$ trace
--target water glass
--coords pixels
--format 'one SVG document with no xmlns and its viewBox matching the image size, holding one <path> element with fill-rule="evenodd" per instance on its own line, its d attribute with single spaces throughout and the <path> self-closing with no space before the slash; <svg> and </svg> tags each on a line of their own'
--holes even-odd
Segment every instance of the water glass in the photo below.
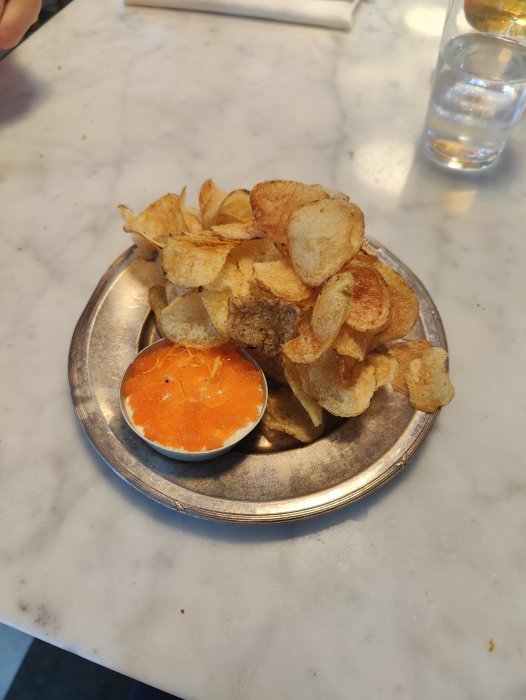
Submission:
<svg viewBox="0 0 526 700">
<path fill-rule="evenodd" d="M 432 160 L 442 166 L 464 171 L 482 171 L 494 164 L 504 150 L 510 132 L 522 115 L 526 106 L 526 0 L 450 0 L 440 45 L 424 130 L 424 150 Z"/>
</svg>

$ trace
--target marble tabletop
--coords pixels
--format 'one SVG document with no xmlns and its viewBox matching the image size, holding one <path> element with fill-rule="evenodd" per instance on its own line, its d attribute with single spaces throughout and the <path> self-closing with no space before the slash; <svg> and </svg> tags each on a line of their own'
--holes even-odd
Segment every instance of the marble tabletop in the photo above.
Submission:
<svg viewBox="0 0 526 700">
<path fill-rule="evenodd" d="M 331 699 L 522 700 L 526 695 L 526 374 L 526 276 L 526 123 L 520 124 L 498 168 L 478 178 L 439 171 L 422 156 L 419 140 L 446 2 L 435 0 L 362 0 L 348 32 L 170 10 L 123 7 L 121 0 L 76 0 L 0 63 L 0 196 L 1 268 L 0 620 L 38 637 L 189 700 Z M 346 192 L 365 212 L 367 234 L 383 242 L 417 274 L 434 298 L 447 332 L 456 394 L 411 464 L 386 486 L 354 505 L 309 521 L 262 527 L 208 522 L 171 511 L 141 495 L 112 472 L 85 440 L 72 405 L 66 371 L 71 332 L 97 283 L 113 260 L 129 245 L 115 205 L 122 202 L 138 210 L 163 193 L 188 186 L 191 199 L 208 176 L 227 190 L 278 177 L 318 183 Z"/>
</svg>

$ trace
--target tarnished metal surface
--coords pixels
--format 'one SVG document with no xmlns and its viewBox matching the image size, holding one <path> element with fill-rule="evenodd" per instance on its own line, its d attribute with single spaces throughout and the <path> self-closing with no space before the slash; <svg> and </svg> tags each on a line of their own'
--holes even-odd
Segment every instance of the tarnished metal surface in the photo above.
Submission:
<svg viewBox="0 0 526 700">
<path fill-rule="evenodd" d="M 172 508 L 205 518 L 246 523 L 284 522 L 314 516 L 351 503 L 383 485 L 407 464 L 428 433 L 436 417 L 413 409 L 405 396 L 386 387 L 376 393 L 369 409 L 357 418 L 333 422 L 325 435 L 311 445 L 301 446 L 285 437 L 280 444 L 271 444 L 257 432 L 231 452 L 213 461 L 193 463 L 175 461 L 156 452 L 130 430 L 122 417 L 119 404 L 119 386 L 124 371 L 140 349 L 156 338 L 147 299 L 148 288 L 159 281 L 156 264 L 139 259 L 131 247 L 112 265 L 99 284 L 77 324 L 70 347 L 69 380 L 74 404 L 87 436 L 108 465 L 125 480 L 146 495 Z M 399 272 L 414 289 L 420 301 L 420 317 L 410 337 L 427 338 L 432 344 L 446 347 L 445 334 L 436 308 L 423 286 L 403 264 L 376 242 L 368 239 L 377 255 Z"/>
</svg>

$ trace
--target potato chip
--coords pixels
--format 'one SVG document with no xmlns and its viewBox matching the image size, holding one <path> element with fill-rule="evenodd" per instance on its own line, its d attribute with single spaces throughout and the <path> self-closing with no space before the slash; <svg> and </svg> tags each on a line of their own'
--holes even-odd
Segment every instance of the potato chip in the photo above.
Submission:
<svg viewBox="0 0 526 700">
<path fill-rule="evenodd" d="M 207 285 L 217 277 L 225 263 L 230 248 L 230 244 L 215 245 L 211 246 L 194 244 L 195 242 L 179 237 L 171 237 L 166 243 L 161 253 L 163 268 L 169 281 L 177 285 L 185 287 L 195 287 Z"/>
<path fill-rule="evenodd" d="M 214 234 L 225 240 L 248 240 L 256 238 L 261 238 L 263 234 L 256 226 L 254 221 L 250 219 L 250 221 L 242 223 L 237 222 L 214 225 L 211 228 Z"/>
<path fill-rule="evenodd" d="M 283 352 L 292 361 L 298 363 L 307 363 L 315 361 L 326 350 L 330 347 L 338 335 L 349 310 L 353 283 L 352 273 L 344 272 L 333 276 L 323 287 L 313 307 L 310 322 L 310 326 L 283 346 Z"/>
<path fill-rule="evenodd" d="M 345 387 L 353 385 L 355 379 L 354 374 L 354 369 L 357 361 L 353 358 L 343 355 L 339 355 L 337 352 L 337 357 L 339 369 L 339 374 L 340 380 Z"/>
<path fill-rule="evenodd" d="M 203 289 L 200 293 L 201 300 L 214 326 L 222 335 L 227 336 L 228 332 L 227 319 L 228 321 L 228 302 L 232 295 L 231 290 L 226 287 L 220 290 L 214 290 L 207 288 Z"/>
<path fill-rule="evenodd" d="M 176 298 L 160 312 L 160 323 L 162 335 L 173 343 L 186 345 L 202 349 L 219 346 L 227 340 L 213 325 L 197 291 L 193 291 L 190 293 Z"/>
<path fill-rule="evenodd" d="M 346 325 L 359 332 L 367 332 L 378 333 L 385 329 L 390 317 L 390 299 L 386 283 L 381 275 L 374 267 L 352 260 L 345 268 L 352 272 L 354 279 L 354 286 L 350 311 L 345 321 Z"/>
<path fill-rule="evenodd" d="M 254 262 L 253 267 L 254 277 L 259 286 L 277 296 L 288 301 L 300 301 L 305 300 L 311 297 L 311 289 L 303 283 L 294 270 L 289 258 L 283 257 L 276 260 L 264 262 Z"/>
<path fill-rule="evenodd" d="M 368 243 L 364 241 L 361 249 L 354 259 L 358 262 L 361 262 L 373 265 L 380 260 L 379 259 L 374 250 Z"/>
<path fill-rule="evenodd" d="M 179 197 L 181 211 L 185 225 L 185 230 L 193 234 L 200 234 L 203 230 L 201 214 L 198 208 L 192 206 L 190 207 L 186 205 L 186 195 L 187 189 L 185 185 Z"/>
<path fill-rule="evenodd" d="M 229 301 L 228 328 L 228 334 L 231 339 L 240 346 L 259 350 L 270 357 L 279 353 L 282 345 L 295 335 L 301 319 L 301 310 L 295 304 L 278 299 L 268 299 L 252 297 L 237 298 L 233 296 Z"/>
<path fill-rule="evenodd" d="M 311 326 L 315 336 L 325 342 L 333 343 L 348 313 L 351 302 L 354 285 L 354 278 L 351 272 L 341 272 L 330 278 L 323 287 L 312 309 Z"/>
<path fill-rule="evenodd" d="M 201 219 L 199 214 L 187 209 L 182 212 L 185 226 L 189 233 L 194 234 L 201 234 L 203 230 L 202 225 Z"/>
<path fill-rule="evenodd" d="M 411 331 L 418 317 L 419 311 L 419 304 L 418 299 L 414 291 L 396 271 L 386 264 L 376 258 L 373 264 L 386 282 L 390 303 L 390 319 L 385 329 L 375 337 L 375 347 L 404 337 Z"/>
<path fill-rule="evenodd" d="M 310 443 L 320 436 L 323 430 L 323 425 L 315 427 L 310 419 L 308 414 L 288 387 L 282 387 L 278 390 L 269 392 L 268 401 L 265 413 L 262 420 L 263 426 L 271 430 L 275 430 L 289 434 L 301 442 L 306 443 Z"/>
<path fill-rule="evenodd" d="M 322 287 L 317 287 L 315 288 L 310 288 L 310 292 L 309 297 L 306 298 L 297 302 L 300 307 L 305 311 L 309 310 L 311 311 L 318 297 Z"/>
<path fill-rule="evenodd" d="M 154 314 L 155 319 L 158 332 L 161 333 L 160 316 L 161 312 L 168 304 L 165 287 L 158 285 L 156 285 L 149 290 L 148 298 L 150 306 Z"/>
<path fill-rule="evenodd" d="M 177 234 L 163 234 L 155 238 L 156 244 L 162 249 L 167 245 L 169 241 L 174 239 L 181 240 L 197 245 L 206 246 L 220 246 L 226 243 L 223 240 L 211 231 L 203 231 L 195 232 L 183 231 Z"/>
<path fill-rule="evenodd" d="M 149 243 L 157 248 L 162 247 L 154 240 L 159 236 L 172 233 L 176 234 L 186 229 L 185 222 L 181 210 L 179 197 L 175 194 L 167 194 L 152 203 L 138 215 L 124 205 L 118 206 L 125 223 L 124 228 L 126 232 L 138 234 Z"/>
<path fill-rule="evenodd" d="M 431 347 L 424 351 L 421 358 L 412 360 L 409 365 L 408 371 L 406 376 L 410 403 L 419 410 L 431 413 L 448 404 L 454 396 L 454 390 L 446 368 L 446 361 L 449 354 L 441 347 Z"/>
<path fill-rule="evenodd" d="M 333 344 L 333 348 L 341 355 L 349 357 L 359 361 L 363 361 L 368 351 L 374 336 L 373 332 L 361 332 L 351 329 L 344 323 L 340 330 L 338 335 Z"/>
<path fill-rule="evenodd" d="M 306 376 L 306 365 L 302 364 L 298 364 L 293 362 L 283 355 L 282 360 L 284 374 L 288 384 L 296 397 L 308 414 L 313 425 L 316 427 L 321 425 L 323 420 L 323 410 L 316 400 L 307 393 L 303 387 L 302 376 Z"/>
<path fill-rule="evenodd" d="M 301 334 L 294 338 L 294 343 L 286 344 L 282 349 L 284 356 L 295 364 L 308 364 L 315 361 L 323 352 L 324 347 L 321 343 L 316 341 L 310 334 Z"/>
<path fill-rule="evenodd" d="M 340 192 L 340 191 L 329 188 L 324 188 L 330 198 L 335 199 L 342 199 L 347 201 L 351 201 L 350 200 L 349 196 L 344 193 Z"/>
<path fill-rule="evenodd" d="M 215 223 L 219 225 L 237 223 L 245 223 L 253 220 L 253 215 L 250 200 L 250 195 L 249 191 L 242 189 L 237 189 L 227 194 L 222 201 L 219 207 Z"/>
<path fill-rule="evenodd" d="M 181 286 L 173 283 L 166 282 L 165 287 L 165 291 L 167 303 L 171 303 L 176 297 L 181 296 L 190 292 L 193 288 Z"/>
<path fill-rule="evenodd" d="M 253 270 L 253 265 L 257 262 L 263 262 L 281 259 L 282 255 L 278 249 L 270 239 L 263 238 L 257 239 L 241 241 L 232 250 L 229 258 L 237 264 L 241 277 L 245 282 L 248 290 L 247 295 L 254 296 L 270 296 L 259 287 L 254 277 Z"/>
<path fill-rule="evenodd" d="M 306 364 L 302 380 L 303 389 L 318 402 L 320 406 L 334 415 L 342 417 L 351 417 L 359 415 L 367 409 L 376 388 L 376 378 L 374 366 L 363 362 L 356 362 L 351 369 L 352 378 L 346 387 L 341 380 L 339 359 L 335 350 L 329 349 L 318 358 L 314 363 Z"/>
<path fill-rule="evenodd" d="M 251 273 L 247 274 L 241 270 L 236 261 L 232 257 L 232 253 L 230 253 L 223 267 L 217 277 L 207 285 L 207 289 L 211 291 L 220 291 L 227 288 L 233 296 L 242 297 L 250 295 L 252 278 Z"/>
<path fill-rule="evenodd" d="M 357 254 L 361 247 L 364 235 L 364 224 L 363 213 L 356 205 L 341 199 L 327 199 L 306 204 L 292 211 L 286 223 L 286 230 L 288 250 L 292 264 L 300 278 L 309 286 L 318 286 L 341 269 L 344 264 Z"/>
<path fill-rule="evenodd" d="M 221 205 L 227 194 L 225 191 L 218 187 L 212 179 L 208 179 L 201 186 L 199 194 L 199 207 L 202 218 L 203 228 L 208 229 L 217 222 L 218 213 Z"/>
<path fill-rule="evenodd" d="M 166 287 L 166 280 L 162 266 L 161 260 L 161 256 L 159 255 L 157 250 L 141 258 L 147 261 L 151 261 L 151 271 L 149 274 L 150 279 L 146 283 L 147 285 L 160 284 L 158 285 L 164 284 Z M 136 271 L 134 267 L 134 277 Z M 137 252 L 138 256 L 139 252 Z"/>
<path fill-rule="evenodd" d="M 392 383 L 397 371 L 398 365 L 397 361 L 393 358 L 383 354 L 372 352 L 367 355 L 366 362 L 374 367 L 375 371 L 376 389 L 388 384 Z"/>
<path fill-rule="evenodd" d="M 420 358 L 425 350 L 432 346 L 427 340 L 411 340 L 409 341 L 399 342 L 391 345 L 387 351 L 387 355 L 397 361 L 397 370 L 392 382 L 393 387 L 397 390 L 408 395 L 408 390 L 406 377 L 410 363 L 415 359 Z"/>
<path fill-rule="evenodd" d="M 131 228 L 131 224 L 139 217 L 135 212 L 125 205 L 121 204 L 117 206 L 124 222 L 123 230 L 126 232 L 133 232 Z"/>
<path fill-rule="evenodd" d="M 382 354 L 373 352 L 366 356 L 364 364 L 350 357 L 338 355 L 340 371 L 340 378 L 344 386 L 352 386 L 356 380 L 356 373 L 363 371 L 363 366 L 368 365 L 373 366 L 375 373 L 375 391 L 387 384 L 391 382 L 396 372 L 397 364 L 394 359 Z"/>
<path fill-rule="evenodd" d="M 232 251 L 232 259 L 236 261 L 243 273 L 249 273 L 252 278 L 253 272 L 253 264 L 256 262 L 264 262 L 281 259 L 283 257 L 281 253 L 274 243 L 270 239 L 264 238 L 241 241 Z"/>
<path fill-rule="evenodd" d="M 131 233 L 130 235 L 137 254 L 137 255 L 145 260 L 151 258 L 156 255 L 159 249 L 159 246 L 140 235 L 135 233 Z"/>
<path fill-rule="evenodd" d="M 287 239 L 285 229 L 285 224 L 290 213 L 298 207 L 309 202 L 329 198 L 329 195 L 324 188 L 319 185 L 308 185 L 292 181 L 280 180 L 274 180 L 257 184 L 250 192 L 250 201 L 254 217 L 259 227 L 264 231 L 265 235 L 275 242 L 281 250 L 287 248 Z"/>
</svg>

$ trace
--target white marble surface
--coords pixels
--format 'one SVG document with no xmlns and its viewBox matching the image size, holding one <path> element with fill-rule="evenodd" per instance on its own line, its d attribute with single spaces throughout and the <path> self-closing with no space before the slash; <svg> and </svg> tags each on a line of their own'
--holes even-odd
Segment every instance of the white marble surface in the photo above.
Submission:
<svg viewBox="0 0 526 700">
<path fill-rule="evenodd" d="M 0 618 L 6 623 L 190 700 L 339 699 L 522 700 L 526 695 L 526 460 L 525 297 L 526 123 L 522 121 L 502 162 L 494 172 L 474 180 L 438 171 L 421 157 L 418 143 L 445 4 L 436 0 L 370 0 L 359 5 L 351 33 L 176 11 L 123 7 L 118 0 L 76 0 L 0 64 L 0 284 L 2 289 L 0 427 Z M 188 183 L 193 198 L 201 181 L 210 176 L 227 189 L 277 177 L 314 181 L 348 192 L 365 210 L 367 232 L 387 245 L 423 279 L 440 310 L 448 336 L 456 399 L 443 413 L 415 461 L 389 485 L 354 506 L 314 520 L 283 526 L 253 528 L 209 523 L 175 513 L 144 498 L 111 472 L 87 445 L 72 408 L 67 379 L 67 358 L 72 329 L 101 275 L 127 244 L 115 205 L 123 201 L 137 210 L 159 195 Z"/>
</svg>

